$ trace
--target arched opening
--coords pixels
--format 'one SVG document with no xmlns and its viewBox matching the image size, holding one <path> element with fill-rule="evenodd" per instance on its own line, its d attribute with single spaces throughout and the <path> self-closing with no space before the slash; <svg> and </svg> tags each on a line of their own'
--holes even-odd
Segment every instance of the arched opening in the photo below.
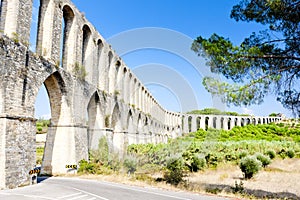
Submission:
<svg viewBox="0 0 300 200">
<path fill-rule="evenodd" d="M 108 79 L 108 86 L 107 88 L 108 92 L 112 94 L 114 89 L 115 77 L 114 78 L 115 73 L 113 73 L 112 64 L 113 55 L 111 51 L 108 54 L 108 65 L 107 69 L 108 75 L 109 75 L 107 81 Z"/>
<path fill-rule="evenodd" d="M 67 99 L 67 92 L 65 84 L 61 76 L 57 71 L 52 74 L 43 82 L 47 91 L 48 96 L 50 103 L 51 115 L 51 119 L 48 127 L 46 140 L 44 152 L 45 152 L 42 161 L 42 173 L 52 174 L 53 173 L 64 173 L 67 171 L 63 165 L 69 163 L 75 163 L 75 157 L 73 156 L 75 151 L 74 140 L 73 134 L 68 127 L 62 126 L 70 124 L 71 117 L 70 110 Z M 45 99 L 43 103 L 44 105 Z"/>
<path fill-rule="evenodd" d="M 102 131 L 104 127 L 104 112 L 102 109 L 100 98 L 97 91 L 91 97 L 87 107 L 87 114 L 88 118 L 87 122 L 88 128 L 87 132 L 88 134 L 88 144 L 89 150 L 94 150 L 98 149 L 98 143 L 100 139 L 104 136 L 102 132 Z"/>
<path fill-rule="evenodd" d="M 65 5 L 62 10 L 63 14 L 62 25 L 62 29 L 61 46 L 60 63 L 63 68 L 68 68 L 69 71 L 71 69 L 69 65 L 73 64 L 72 62 L 73 46 L 75 42 L 71 40 L 74 36 L 73 30 L 72 32 L 72 27 L 74 19 L 74 13 L 72 9 L 69 6 Z"/>
<path fill-rule="evenodd" d="M 209 117 L 205 117 L 205 130 L 208 130 L 209 124 Z"/>
<path fill-rule="evenodd" d="M 32 12 L 31 26 L 30 31 L 30 45 L 29 49 L 33 52 L 36 52 L 37 35 L 38 33 L 38 19 L 40 7 L 40 0 L 35 0 L 33 1 Z"/>
<path fill-rule="evenodd" d="M 233 119 L 229 118 L 228 119 L 227 123 L 228 129 L 229 131 L 232 127 L 231 126 L 231 120 Z"/>
<path fill-rule="evenodd" d="M 237 126 L 238 124 L 238 119 L 236 117 L 234 120 L 234 126 Z"/>
<path fill-rule="evenodd" d="M 254 118 L 252 118 L 252 124 L 254 125 L 258 124 L 256 122 L 256 119 Z"/>
<path fill-rule="evenodd" d="M 251 119 L 249 118 L 246 119 L 246 124 L 244 125 L 247 125 L 251 123 Z"/>
<path fill-rule="evenodd" d="M 36 166 L 41 166 L 42 164 L 42 160 L 44 155 L 44 151 L 46 140 L 48 129 L 50 125 L 51 115 L 49 96 L 44 84 L 40 87 L 40 88 L 37 95 L 35 103 L 35 118 L 37 119 L 36 124 Z"/>
<path fill-rule="evenodd" d="M 216 130 L 217 124 L 217 117 L 213 117 L 213 128 L 215 128 Z"/>
<path fill-rule="evenodd" d="M 88 46 L 91 34 L 91 30 L 88 25 L 84 25 L 82 29 L 82 34 L 83 32 L 82 39 L 82 65 L 85 65 L 85 62 L 88 56 L 87 54 Z"/>
<path fill-rule="evenodd" d="M 224 129 L 224 117 L 221 117 L 221 129 Z"/>
<path fill-rule="evenodd" d="M 266 121 L 264 117 L 262 121 L 263 121 L 263 124 L 266 124 Z"/>
<path fill-rule="evenodd" d="M 241 125 L 242 127 L 245 126 L 245 119 L 243 117 L 241 120 Z"/>
<path fill-rule="evenodd" d="M 97 44 L 97 61 L 98 69 L 101 64 L 100 63 L 101 55 L 103 48 L 103 43 L 101 39 L 98 39 Z"/>
<path fill-rule="evenodd" d="M 122 131 L 121 114 L 120 109 L 118 103 L 114 106 L 114 107 L 112 115 L 112 119 L 111 123 L 113 131 L 113 144 L 114 152 L 119 153 L 120 158 L 121 157 L 124 151 L 124 132 Z"/>
<path fill-rule="evenodd" d="M 197 117 L 196 120 L 196 124 L 197 126 L 196 127 L 198 131 L 200 129 L 201 117 Z"/>
<path fill-rule="evenodd" d="M 120 132 L 122 130 L 121 121 L 121 113 L 119 107 L 119 106 L 117 103 L 114 107 L 112 115 L 111 127 L 113 128 L 114 132 Z"/>
<path fill-rule="evenodd" d="M 139 112 L 137 123 L 137 130 L 136 143 L 139 144 L 140 142 L 140 135 L 141 137 L 143 123 L 142 122 L 141 115 Z"/>
<path fill-rule="evenodd" d="M 1 22 L 3 18 L 2 15 L 2 8 L 3 2 L 6 0 L 1 0 L 0 3 L 0 22 Z M 2 30 L 2 29 L 1 28 L 1 30 Z"/>
<path fill-rule="evenodd" d="M 188 119 L 188 132 L 192 132 L 192 116 L 189 116 Z"/>
<path fill-rule="evenodd" d="M 129 110 L 127 118 L 127 122 L 128 128 L 127 127 L 128 135 L 128 143 L 129 145 L 135 143 L 136 139 L 136 132 L 134 128 L 133 117 L 132 111 L 130 110 Z"/>
</svg>

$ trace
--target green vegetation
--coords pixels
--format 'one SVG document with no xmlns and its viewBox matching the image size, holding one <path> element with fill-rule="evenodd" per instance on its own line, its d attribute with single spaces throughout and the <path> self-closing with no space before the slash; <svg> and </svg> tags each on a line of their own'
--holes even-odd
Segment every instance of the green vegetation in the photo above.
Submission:
<svg viewBox="0 0 300 200">
<path fill-rule="evenodd" d="M 90 152 L 90 161 L 80 161 L 79 173 L 106 174 L 123 172 L 141 180 L 148 180 L 152 178 L 147 174 L 162 174 L 156 181 L 164 181 L 176 186 L 189 184 L 185 180 L 185 175 L 207 169 L 213 169 L 222 164 L 230 163 L 228 164 L 239 166 L 244 175 L 245 179 L 250 179 L 260 170 L 267 167 L 275 157 L 280 158 L 289 158 L 296 157 L 300 158 L 300 131 L 287 124 L 269 124 L 267 125 L 249 125 L 242 127 L 237 127 L 229 131 L 210 129 L 206 131 L 201 129 L 197 132 L 188 134 L 182 137 L 170 140 L 165 144 L 133 144 L 128 146 L 127 151 L 127 155 L 123 160 L 116 156 L 109 153 L 107 141 L 105 137 L 100 140 L 99 147 L 97 151 Z M 242 190 L 242 185 L 237 184 L 234 190 L 238 191 Z"/>
<path fill-rule="evenodd" d="M 50 120 L 40 119 L 38 121 L 37 119 L 36 126 L 36 133 L 39 134 L 47 133 L 48 128 L 50 124 Z"/>
<path fill-rule="evenodd" d="M 246 114 L 240 114 L 236 112 L 225 111 L 221 111 L 217 109 L 213 108 L 204 108 L 206 109 L 199 110 L 195 110 L 187 112 L 187 114 L 191 114 L 206 115 L 221 115 L 238 116 L 250 116 Z"/>
<path fill-rule="evenodd" d="M 36 150 L 36 164 L 41 165 L 42 164 L 42 160 L 44 152 L 44 147 L 37 147 Z"/>
<path fill-rule="evenodd" d="M 249 179 L 252 178 L 254 174 L 258 173 L 261 167 L 261 163 L 256 157 L 252 156 L 248 156 L 241 159 L 240 166 L 241 171 L 245 174 L 244 175 L 245 179 Z"/>
<path fill-rule="evenodd" d="M 236 45 L 230 40 L 215 33 L 209 38 L 197 37 L 192 45 L 192 49 L 196 54 L 205 58 L 212 72 L 218 74 L 222 75 L 233 83 L 224 82 L 210 77 L 203 78 L 203 84 L 210 93 L 220 95 L 225 102 L 238 106 L 245 105 L 260 104 L 271 91 L 277 96 L 277 100 L 282 103 L 285 108 L 292 110 L 298 117 L 300 114 L 300 91 L 297 84 L 300 74 L 300 59 L 299 48 L 300 44 L 299 17 L 299 1 L 269 0 L 240 0 L 238 4 L 233 6 L 230 17 L 237 21 L 248 22 L 255 22 L 263 25 L 266 29 L 256 33 L 254 32 L 240 44 Z"/>
<path fill-rule="evenodd" d="M 87 76 L 88 73 L 87 72 L 84 66 L 79 64 L 80 63 L 76 62 L 74 67 L 73 70 L 73 71 L 75 75 L 79 80 L 84 81 L 86 76 Z"/>
</svg>

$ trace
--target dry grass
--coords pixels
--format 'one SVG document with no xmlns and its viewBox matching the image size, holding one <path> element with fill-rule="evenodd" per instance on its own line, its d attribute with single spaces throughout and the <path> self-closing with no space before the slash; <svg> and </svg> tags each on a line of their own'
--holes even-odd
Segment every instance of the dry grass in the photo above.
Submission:
<svg viewBox="0 0 300 200">
<path fill-rule="evenodd" d="M 187 182 L 176 187 L 173 186 L 164 182 L 158 182 L 154 180 L 162 176 L 162 174 L 158 173 L 150 175 L 138 173 L 130 176 L 122 174 L 104 175 L 80 175 L 81 178 L 90 179 L 113 182 L 136 186 L 147 187 L 151 186 L 171 190 L 186 190 L 199 193 L 206 194 L 212 193 L 228 197 L 243 199 L 300 199 L 300 159 L 294 159 L 275 159 L 267 168 L 262 170 L 250 180 L 244 180 L 243 175 L 238 166 L 227 164 L 222 165 L 215 169 L 209 169 L 196 173 L 190 174 L 186 179 Z M 233 189 L 235 186 L 235 182 L 240 183 L 242 182 L 245 193 L 241 193 L 233 194 Z M 79 176 L 77 175 L 68 175 L 71 176 Z"/>
</svg>

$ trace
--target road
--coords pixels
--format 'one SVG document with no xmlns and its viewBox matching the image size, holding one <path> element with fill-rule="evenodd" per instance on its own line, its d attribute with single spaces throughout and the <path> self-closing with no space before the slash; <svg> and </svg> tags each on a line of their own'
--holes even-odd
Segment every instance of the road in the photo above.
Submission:
<svg viewBox="0 0 300 200">
<path fill-rule="evenodd" d="M 200 195 L 191 193 L 170 191 L 149 187 L 150 188 L 137 187 L 120 184 L 101 181 L 78 179 L 80 178 L 69 178 L 51 177 L 38 184 L 30 186 L 9 190 L 0 190 L 0 200 L 31 200 L 35 199 L 46 200 L 153 200 L 217 200 L 225 200 L 226 198 L 211 196 Z"/>
</svg>

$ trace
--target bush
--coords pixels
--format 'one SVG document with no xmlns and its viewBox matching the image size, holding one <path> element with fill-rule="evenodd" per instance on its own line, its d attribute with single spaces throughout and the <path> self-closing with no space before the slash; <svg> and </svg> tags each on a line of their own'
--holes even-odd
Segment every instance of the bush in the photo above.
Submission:
<svg viewBox="0 0 300 200">
<path fill-rule="evenodd" d="M 245 179 L 249 179 L 253 177 L 253 175 L 257 173 L 260 169 L 262 164 L 256 157 L 251 156 L 248 156 L 241 159 L 240 166 L 241 171 L 245 174 L 244 175 Z"/>
<path fill-rule="evenodd" d="M 259 160 L 261 162 L 263 167 L 265 167 L 271 163 L 271 159 L 267 156 L 264 155 L 260 153 L 259 153 L 255 154 L 255 155 L 258 161 Z"/>
<path fill-rule="evenodd" d="M 183 175 L 184 177 L 183 170 L 183 163 L 181 157 L 171 157 L 171 158 L 167 160 L 167 167 L 166 165 L 167 170 L 164 174 L 164 179 L 165 179 L 167 183 L 169 183 L 173 185 L 177 185 L 181 182 L 183 181 Z"/>
<path fill-rule="evenodd" d="M 130 155 L 126 157 L 123 164 L 126 169 L 127 167 L 127 172 L 130 174 L 135 172 L 137 168 L 137 161 L 136 157 L 135 157 L 131 155 Z"/>
<path fill-rule="evenodd" d="M 199 155 L 193 155 L 192 159 L 191 160 L 190 167 L 189 165 L 189 170 L 192 172 L 197 172 L 199 170 L 205 169 L 204 168 L 206 164 L 206 160 L 203 158 L 199 157 Z"/>
<path fill-rule="evenodd" d="M 247 156 L 248 154 L 248 152 L 244 150 L 240 152 L 239 155 L 240 160 L 241 159 Z"/>
<path fill-rule="evenodd" d="M 291 158 L 295 157 L 295 152 L 294 151 L 290 149 L 290 150 L 287 151 L 286 154 L 289 158 Z"/>
<path fill-rule="evenodd" d="M 268 155 L 270 159 L 274 159 L 276 156 L 276 152 L 273 150 L 268 150 L 266 153 L 267 157 Z"/>
</svg>

